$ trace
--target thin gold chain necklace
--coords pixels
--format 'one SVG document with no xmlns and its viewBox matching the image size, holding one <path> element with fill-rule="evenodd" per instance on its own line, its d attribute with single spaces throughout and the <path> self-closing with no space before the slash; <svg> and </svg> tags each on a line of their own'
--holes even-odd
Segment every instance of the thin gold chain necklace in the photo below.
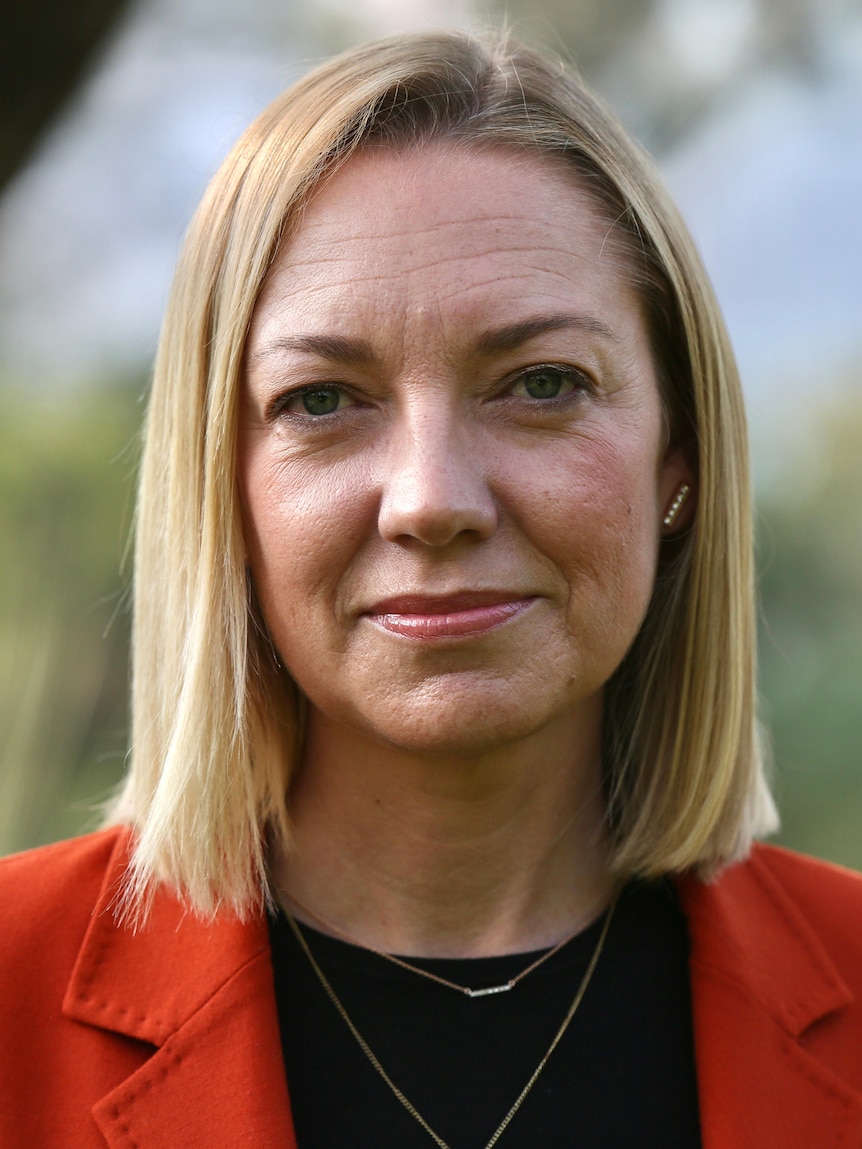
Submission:
<svg viewBox="0 0 862 1149">
<path fill-rule="evenodd" d="M 368 1060 L 400 1103 L 419 1124 L 440 1149 L 451 1149 L 448 1143 L 439 1136 L 401 1090 L 395 1085 L 367 1042 L 358 1030 L 314 957 L 301 930 L 292 915 L 286 911 L 286 917 L 299 944 L 309 961 L 322 987 Z M 599 937 L 587 968 L 565 1017 L 546 1051 L 507 1113 L 483 1149 L 493 1149 L 524 1102 L 568 1028 L 578 1008 L 590 982 L 603 949 L 618 898 L 618 890 L 614 894 Z"/>
<path fill-rule="evenodd" d="M 321 926 L 329 933 L 350 944 L 367 950 L 379 957 L 401 968 L 465 995 L 470 998 L 478 998 L 503 993 L 510 990 L 529 974 L 551 958 L 565 946 L 588 924 L 582 921 L 572 932 L 530 964 L 518 974 L 504 983 L 481 988 L 472 988 L 459 984 L 413 964 L 401 957 L 357 940 L 302 903 L 299 899 L 283 890 L 279 890 L 283 901 L 289 901 L 306 916 Z"/>
</svg>

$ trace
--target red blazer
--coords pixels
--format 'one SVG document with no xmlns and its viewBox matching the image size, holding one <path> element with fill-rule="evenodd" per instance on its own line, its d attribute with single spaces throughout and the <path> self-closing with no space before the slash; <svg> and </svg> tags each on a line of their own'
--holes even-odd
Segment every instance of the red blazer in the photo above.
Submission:
<svg viewBox="0 0 862 1149">
<path fill-rule="evenodd" d="M 226 917 L 207 925 L 185 914 L 168 892 L 158 894 L 149 926 L 137 933 L 115 925 L 110 909 L 127 856 L 127 833 L 113 830 L 0 861 L 0 1148 L 9 1149 L 296 1149 L 276 1015 L 267 928 L 262 918 L 243 925 Z M 691 975 L 695 1040 L 704 1149 L 856 1149 L 862 1148 L 862 877 L 772 848 L 758 847 L 748 862 L 732 867 L 712 886 L 687 877 L 678 884 L 692 939 Z"/>
</svg>

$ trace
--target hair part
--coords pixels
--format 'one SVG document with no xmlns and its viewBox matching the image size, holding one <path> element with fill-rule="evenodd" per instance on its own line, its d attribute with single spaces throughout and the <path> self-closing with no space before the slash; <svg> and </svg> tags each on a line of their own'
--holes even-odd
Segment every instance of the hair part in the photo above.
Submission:
<svg viewBox="0 0 862 1149">
<path fill-rule="evenodd" d="M 247 578 L 236 477 L 236 435 L 244 349 L 253 308 L 276 255 L 299 225 L 308 200 L 357 150 L 381 147 L 403 151 L 441 141 L 462 148 L 517 148 L 566 164 L 599 209 L 644 308 L 659 377 L 670 444 L 687 451 L 698 473 L 696 523 L 679 539 L 663 543 L 653 599 L 637 639 L 606 689 L 604 771 L 614 866 L 620 875 L 653 875 L 695 868 L 707 873 L 747 852 L 753 837 L 775 827 L 757 730 L 752 523 L 745 423 L 738 376 L 718 307 L 689 235 L 646 158 L 613 116 L 561 61 L 498 37 L 454 33 L 397 37 L 354 49 L 316 69 L 266 109 L 241 138 L 208 188 L 190 227 L 176 273 L 155 366 L 140 481 L 135 566 L 131 768 L 110 817 L 134 826 L 135 842 L 125 906 L 141 913 L 156 882 L 167 881 L 203 915 L 225 906 L 243 915 L 268 900 L 267 851 L 290 846 L 289 784 L 301 744 L 301 697 L 278 663 Z"/>
</svg>

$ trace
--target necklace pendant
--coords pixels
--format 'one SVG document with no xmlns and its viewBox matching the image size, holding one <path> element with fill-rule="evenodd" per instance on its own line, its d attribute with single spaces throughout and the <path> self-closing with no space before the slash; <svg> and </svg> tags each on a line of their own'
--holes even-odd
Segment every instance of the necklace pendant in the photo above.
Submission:
<svg viewBox="0 0 862 1149">
<path fill-rule="evenodd" d="M 510 982 L 494 986 L 478 989 L 467 989 L 465 991 L 470 998 L 477 998 L 507 992 L 513 988 L 514 982 Z"/>
</svg>

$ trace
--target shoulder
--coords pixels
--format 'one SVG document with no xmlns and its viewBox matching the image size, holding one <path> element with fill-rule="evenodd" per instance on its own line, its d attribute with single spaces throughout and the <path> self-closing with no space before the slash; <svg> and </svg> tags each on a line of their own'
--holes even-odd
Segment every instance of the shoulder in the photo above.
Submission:
<svg viewBox="0 0 862 1149">
<path fill-rule="evenodd" d="M 0 899 L 7 908 L 19 903 L 35 903 L 44 898 L 52 899 L 62 893 L 76 900 L 80 897 L 86 898 L 92 887 L 98 893 L 109 862 L 120 839 L 125 838 L 127 831 L 117 826 L 48 846 L 40 847 L 0 859 Z"/>
<path fill-rule="evenodd" d="M 857 994 L 862 993 L 862 875 L 848 869 L 777 847 L 759 846 L 753 852 L 748 864 L 762 885 L 770 884 L 781 892 L 815 934 L 846 980 L 852 984 Z"/>
<path fill-rule="evenodd" d="M 773 875 L 779 881 L 805 899 L 813 899 L 815 903 L 821 902 L 824 894 L 828 894 L 828 901 L 850 899 L 852 904 L 858 905 L 862 899 L 862 873 L 781 847 L 761 843 L 755 846 L 746 864 Z"/>
<path fill-rule="evenodd" d="M 112 860 L 119 849 L 125 849 L 127 830 L 112 828 L 78 838 L 0 859 L 0 916 L 3 922 L 3 941 L 0 947 L 0 980 L 7 983 L 9 979 L 26 971 L 30 974 L 50 961 L 51 966 L 71 968 L 93 913 L 102 896 L 106 875 L 112 870 Z"/>
<path fill-rule="evenodd" d="M 713 910 L 723 907 L 743 914 L 748 906 L 763 908 L 765 902 L 780 908 L 791 903 L 810 921 L 828 931 L 848 925 L 862 938 L 862 916 L 862 875 L 851 870 L 780 847 L 760 843 L 755 846 L 746 859 L 728 866 L 712 879 L 704 882 L 690 876 L 681 879 L 687 900 L 695 910 L 702 902 Z"/>
<path fill-rule="evenodd" d="M 678 883 L 692 938 L 692 959 L 705 966 L 734 970 L 739 980 L 758 985 L 768 995 L 767 986 L 783 986 L 789 993 L 793 986 L 823 980 L 844 987 L 840 992 L 862 1002 L 862 876 L 849 870 L 774 846 L 757 845 L 746 859 L 728 867 L 711 881 L 703 882 L 689 875 Z"/>
<path fill-rule="evenodd" d="M 857 947 L 862 947 L 862 875 L 837 865 L 802 855 L 780 847 L 758 844 L 745 861 L 730 867 L 720 875 L 715 884 L 716 892 L 738 901 L 757 901 L 768 896 L 774 904 L 792 904 L 822 938 L 844 938 Z"/>
</svg>

